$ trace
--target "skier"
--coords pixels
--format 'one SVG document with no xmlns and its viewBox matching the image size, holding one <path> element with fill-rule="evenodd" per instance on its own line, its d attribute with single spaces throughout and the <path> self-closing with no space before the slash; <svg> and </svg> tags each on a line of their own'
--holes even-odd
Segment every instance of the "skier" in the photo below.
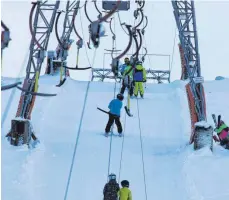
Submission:
<svg viewBox="0 0 229 200">
<path fill-rule="evenodd" d="M 119 66 L 119 70 L 121 74 L 122 76 L 123 74 L 125 69 L 128 64 L 130 64 L 129 58 L 127 56 L 124 60 L 124 64 L 123 64 Z"/>
<path fill-rule="evenodd" d="M 119 191 L 118 193 L 119 197 L 119 200 L 132 200 L 132 194 L 129 188 L 129 181 L 125 180 L 124 179 L 121 183 L 122 187 Z"/>
<path fill-rule="evenodd" d="M 146 82 L 146 73 L 145 69 L 142 65 L 142 62 L 141 61 L 137 61 L 136 64 L 136 66 L 133 73 L 134 73 L 134 84 L 135 88 L 134 89 L 134 94 L 136 98 L 138 95 L 138 91 L 140 91 L 140 94 L 143 99 L 144 93 L 143 81 L 144 82 Z"/>
<path fill-rule="evenodd" d="M 134 95 L 133 94 L 133 69 L 130 69 L 133 67 L 130 65 L 130 61 L 128 57 L 127 56 L 124 60 L 125 64 L 123 64 L 121 69 L 120 71 L 123 76 L 122 87 L 120 93 L 123 94 L 124 94 L 126 88 L 130 89 L 129 90 L 130 96 Z"/>
<path fill-rule="evenodd" d="M 223 122 L 225 121 L 220 120 L 220 124 L 219 128 L 216 128 L 215 130 L 220 140 L 220 145 L 226 148 L 227 149 L 229 149 L 229 127 Z"/>
<path fill-rule="evenodd" d="M 112 173 L 108 176 L 109 178 L 109 182 L 105 184 L 103 192 L 104 198 L 104 200 L 117 200 L 119 188 L 119 185 L 116 181 L 116 175 Z"/>
<path fill-rule="evenodd" d="M 110 129 L 114 122 L 114 120 L 117 127 L 119 135 L 120 137 L 122 134 L 122 126 L 120 120 L 120 111 L 122 107 L 122 102 L 124 98 L 124 97 L 121 93 L 117 95 L 117 98 L 112 100 L 109 104 L 108 108 L 110 109 L 109 114 L 109 119 L 105 129 L 106 135 L 107 137 L 110 131 Z"/>
</svg>

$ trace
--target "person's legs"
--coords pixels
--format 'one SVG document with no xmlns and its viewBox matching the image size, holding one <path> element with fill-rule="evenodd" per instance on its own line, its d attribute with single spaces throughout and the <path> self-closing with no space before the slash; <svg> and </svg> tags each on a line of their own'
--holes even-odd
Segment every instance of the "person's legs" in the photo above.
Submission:
<svg viewBox="0 0 229 200">
<path fill-rule="evenodd" d="M 107 135 L 110 131 L 112 124 L 113 126 L 114 120 L 114 116 L 110 114 L 109 115 L 109 119 L 105 129 L 105 133 L 106 131 Z"/>
<path fill-rule="evenodd" d="M 135 82 L 134 93 L 134 94 L 137 98 L 138 94 L 138 86 L 139 82 Z"/>
<path fill-rule="evenodd" d="M 119 135 L 120 134 L 122 133 L 122 126 L 120 121 L 120 117 L 116 117 L 115 119 L 115 123 L 117 127 Z"/>
<path fill-rule="evenodd" d="M 130 96 L 134 95 L 133 94 L 134 87 L 134 83 L 133 80 L 130 84 L 130 90 L 129 88 Z"/>
<path fill-rule="evenodd" d="M 143 97 L 144 93 L 144 91 L 143 82 L 139 82 L 139 88 L 141 97 Z"/>
<path fill-rule="evenodd" d="M 126 87 L 123 79 L 122 84 L 122 86 L 120 92 L 122 94 L 124 94 Z"/>
</svg>

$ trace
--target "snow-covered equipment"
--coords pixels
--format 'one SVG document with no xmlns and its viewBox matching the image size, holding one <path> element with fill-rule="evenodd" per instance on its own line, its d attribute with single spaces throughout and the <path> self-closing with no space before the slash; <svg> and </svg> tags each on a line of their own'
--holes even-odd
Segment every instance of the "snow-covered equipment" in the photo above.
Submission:
<svg viewBox="0 0 229 200">
<path fill-rule="evenodd" d="M 204 121 L 200 122 L 197 122 L 195 125 L 194 145 L 194 147 L 195 150 L 197 150 L 205 147 L 209 147 L 212 151 L 213 149 L 213 127 Z"/>
</svg>

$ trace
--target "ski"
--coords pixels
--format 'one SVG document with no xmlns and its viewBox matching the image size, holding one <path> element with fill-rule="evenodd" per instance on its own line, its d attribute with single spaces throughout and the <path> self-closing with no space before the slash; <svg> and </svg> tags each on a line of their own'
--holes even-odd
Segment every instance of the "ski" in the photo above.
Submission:
<svg viewBox="0 0 229 200">
<path fill-rule="evenodd" d="M 65 77 L 62 81 L 59 81 L 61 82 L 57 85 L 56 86 L 56 87 L 60 87 L 65 83 L 66 79 Z"/>
<path fill-rule="evenodd" d="M 113 136 L 118 137 L 122 137 L 124 135 L 122 134 L 121 134 L 117 133 L 119 134 L 109 133 L 104 133 L 105 138 L 106 137 Z"/>
<path fill-rule="evenodd" d="M 133 117 L 133 116 L 130 112 L 130 111 L 127 107 L 126 105 L 125 107 L 124 107 L 126 112 L 129 117 Z"/>
<path fill-rule="evenodd" d="M 217 128 L 219 128 L 220 127 L 221 115 L 218 115 L 218 119 Z"/>
<path fill-rule="evenodd" d="M 215 129 L 218 128 L 219 128 L 219 124 L 221 117 L 221 115 L 218 116 L 218 121 L 217 123 L 216 116 L 215 114 L 212 114 L 212 117 L 215 125 Z M 220 142 L 220 139 L 215 135 L 213 135 L 213 138 L 215 142 Z"/>
<path fill-rule="evenodd" d="M 216 128 L 218 125 L 216 119 L 216 118 L 215 114 L 212 114 L 212 117 Z"/>
</svg>

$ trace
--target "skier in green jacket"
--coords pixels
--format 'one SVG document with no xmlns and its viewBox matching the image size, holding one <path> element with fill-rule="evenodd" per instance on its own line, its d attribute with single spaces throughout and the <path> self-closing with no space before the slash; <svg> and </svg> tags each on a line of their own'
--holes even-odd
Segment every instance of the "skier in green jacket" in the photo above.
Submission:
<svg viewBox="0 0 229 200">
<path fill-rule="evenodd" d="M 138 92 L 140 92 L 140 95 L 143 99 L 144 93 L 143 81 L 144 82 L 146 82 L 146 71 L 144 67 L 143 68 L 142 63 L 141 61 L 137 61 L 136 64 L 136 66 L 133 73 L 134 74 L 133 76 L 135 89 L 134 87 L 134 94 L 136 98 L 138 96 Z"/>
<path fill-rule="evenodd" d="M 129 181 L 125 180 L 124 179 L 121 183 L 122 187 L 119 191 L 118 193 L 119 197 L 119 200 L 132 200 L 132 194 L 129 188 Z"/>
<path fill-rule="evenodd" d="M 130 96 L 134 95 L 133 94 L 133 70 L 128 57 L 126 57 L 124 61 L 125 63 L 126 64 L 122 65 L 121 73 L 123 76 L 122 87 L 120 93 L 123 94 L 124 94 L 126 88 L 130 89 L 129 90 Z"/>
</svg>

